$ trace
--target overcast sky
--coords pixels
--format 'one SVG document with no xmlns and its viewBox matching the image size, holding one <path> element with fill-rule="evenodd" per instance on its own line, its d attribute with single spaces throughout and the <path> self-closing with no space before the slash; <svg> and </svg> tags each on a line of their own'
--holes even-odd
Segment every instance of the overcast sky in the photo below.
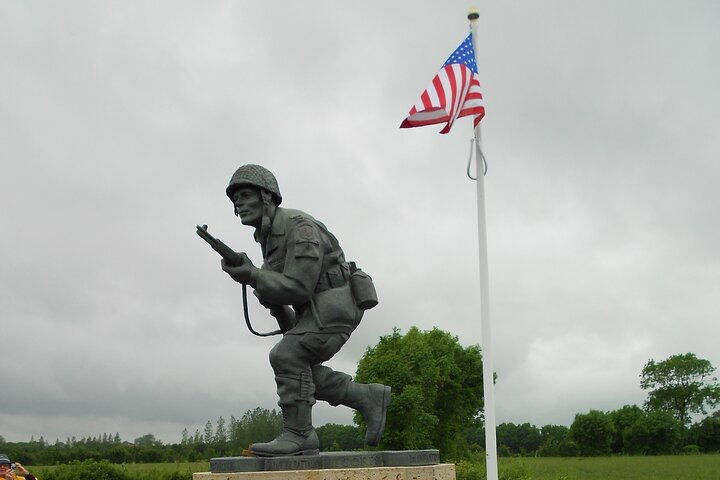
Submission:
<svg viewBox="0 0 720 480">
<path fill-rule="evenodd" d="M 348 257 L 374 277 L 381 301 L 329 365 L 352 374 L 365 349 L 396 328 L 445 329 L 466 345 L 481 344 L 476 189 L 465 173 L 472 121 L 459 119 L 449 135 L 438 135 L 441 126 L 399 130 L 399 124 L 443 62 L 468 33 L 467 9 L 480 8 L 479 70 L 488 112 L 481 125 L 489 170 L 485 180 L 497 422 L 570 425 L 576 413 L 643 403 L 638 377 L 646 361 L 690 351 L 720 367 L 720 188 L 720 93 L 720 4 L 713 1 L 378 1 L 195 1 L 0 1 L 0 312 L 2 336 L 0 434 L 9 442 L 117 433 L 126 441 L 151 432 L 164 442 L 178 442 L 184 427 L 190 431 L 257 407 L 276 408 L 275 385 L 266 354 L 278 338 L 258 339 L 245 330 L 239 286 L 220 270 L 218 256 L 194 233 L 196 224 L 207 223 L 210 231 L 259 264 L 262 257 L 249 229 L 238 222 L 223 191 L 234 170 L 243 163 L 261 163 L 276 173 L 286 206 L 304 210 L 323 221 L 338 238 Z M 317 403 L 314 423 L 353 423 L 351 410 Z M 272 329 L 271 320 L 251 297 L 250 313 L 257 329 Z"/>
</svg>

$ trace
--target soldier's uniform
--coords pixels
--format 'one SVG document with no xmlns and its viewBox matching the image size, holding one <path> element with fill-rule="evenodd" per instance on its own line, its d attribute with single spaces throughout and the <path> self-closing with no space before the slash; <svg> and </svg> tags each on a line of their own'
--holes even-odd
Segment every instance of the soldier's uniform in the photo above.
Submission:
<svg viewBox="0 0 720 480">
<path fill-rule="evenodd" d="M 280 407 L 297 408 L 298 402 L 306 403 L 310 408 L 317 398 L 338 406 L 344 399 L 351 376 L 320 365 L 336 354 L 362 319 L 363 311 L 356 306 L 349 285 L 349 267 L 335 237 L 322 224 L 303 212 L 277 208 L 270 231 L 265 238 L 257 238 L 262 248 L 264 264 L 257 276 L 256 292 L 262 302 L 280 305 L 292 305 L 295 313 L 295 324 L 270 352 L 270 361 L 276 376 Z"/>
<path fill-rule="evenodd" d="M 322 365 L 339 351 L 361 320 L 363 313 L 353 297 L 350 284 L 351 271 L 337 240 L 320 221 L 301 211 L 276 207 L 270 224 L 256 230 L 255 239 L 261 246 L 264 263 L 255 278 L 255 291 L 261 302 L 269 307 L 283 329 L 283 338 L 270 352 L 270 362 L 274 371 L 284 423 L 283 433 L 272 442 L 252 444 L 252 452 L 258 455 L 276 455 L 317 453 L 317 437 L 312 426 L 311 409 L 317 398 L 333 405 L 346 405 L 359 410 L 368 422 L 367 443 L 377 446 L 384 424 L 385 414 L 390 398 L 390 388 L 380 384 L 364 385 L 353 382 L 351 376 Z M 276 206 L 282 201 L 274 176 L 262 167 L 247 164 L 237 171 L 226 190 L 229 197 L 238 186 L 249 185 L 263 188 L 273 194 Z M 286 305 L 292 306 L 289 319 L 280 319 Z"/>
</svg>

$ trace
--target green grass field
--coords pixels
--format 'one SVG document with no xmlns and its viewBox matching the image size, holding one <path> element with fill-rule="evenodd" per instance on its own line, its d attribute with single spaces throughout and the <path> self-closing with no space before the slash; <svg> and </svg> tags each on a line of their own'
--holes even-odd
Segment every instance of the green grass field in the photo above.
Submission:
<svg viewBox="0 0 720 480">
<path fill-rule="evenodd" d="M 499 470 L 501 474 L 505 465 L 522 464 L 529 475 L 529 480 L 720 480 L 720 454 L 710 455 L 646 456 L 620 457 L 566 458 L 500 458 Z"/>
</svg>

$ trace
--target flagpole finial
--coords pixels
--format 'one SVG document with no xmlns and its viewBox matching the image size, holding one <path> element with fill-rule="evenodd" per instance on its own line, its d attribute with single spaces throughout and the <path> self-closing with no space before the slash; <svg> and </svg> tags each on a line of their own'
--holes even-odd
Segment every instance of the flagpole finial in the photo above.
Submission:
<svg viewBox="0 0 720 480">
<path fill-rule="evenodd" d="M 472 21 L 473 20 L 477 20 L 479 17 L 479 10 L 475 8 L 471 8 L 473 9 L 470 9 L 467 16 L 468 20 Z"/>
</svg>

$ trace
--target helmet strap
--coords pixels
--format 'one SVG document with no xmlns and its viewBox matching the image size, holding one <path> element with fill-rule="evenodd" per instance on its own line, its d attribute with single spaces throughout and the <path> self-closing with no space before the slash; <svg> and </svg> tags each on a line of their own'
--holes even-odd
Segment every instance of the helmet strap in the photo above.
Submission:
<svg viewBox="0 0 720 480">
<path fill-rule="evenodd" d="M 260 237 L 264 239 L 269 235 L 276 208 L 273 195 L 264 189 L 260 188 L 260 192 L 263 202 L 263 211 L 260 232 Z"/>
</svg>

